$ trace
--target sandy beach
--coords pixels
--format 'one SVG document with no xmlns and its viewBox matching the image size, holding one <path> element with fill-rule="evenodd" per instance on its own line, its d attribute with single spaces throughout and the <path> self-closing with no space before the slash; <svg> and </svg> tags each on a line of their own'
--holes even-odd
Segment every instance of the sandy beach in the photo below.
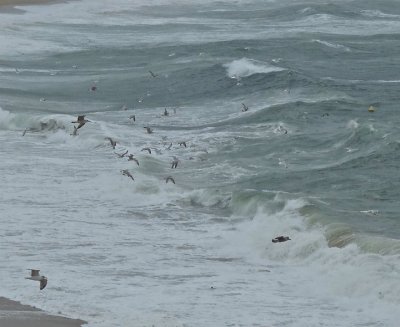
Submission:
<svg viewBox="0 0 400 327">
<path fill-rule="evenodd" d="M 49 315 L 38 309 L 27 305 L 22 305 L 21 303 L 13 301 L 0 297 L 0 326 L 3 327 L 79 327 L 86 322 L 81 320 L 64 318 L 60 316 Z"/>
</svg>

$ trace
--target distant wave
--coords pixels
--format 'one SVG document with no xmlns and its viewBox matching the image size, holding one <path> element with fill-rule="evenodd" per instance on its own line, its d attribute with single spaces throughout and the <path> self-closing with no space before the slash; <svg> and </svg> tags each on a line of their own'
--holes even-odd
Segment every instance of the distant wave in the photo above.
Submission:
<svg viewBox="0 0 400 327">
<path fill-rule="evenodd" d="M 234 78 L 246 77 L 250 76 L 254 74 L 264 73 L 265 74 L 273 72 L 285 70 L 283 68 L 270 65 L 267 63 L 255 60 L 245 58 L 241 58 L 243 59 L 235 60 L 223 66 L 227 69 L 227 73 L 229 77 Z"/>
<path fill-rule="evenodd" d="M 382 18 L 395 18 L 399 19 L 400 17 L 400 15 L 387 14 L 382 12 L 378 10 L 362 10 L 361 13 L 362 15 L 367 17 Z"/>
<path fill-rule="evenodd" d="M 312 42 L 318 43 L 326 46 L 331 48 L 340 49 L 349 52 L 351 51 L 351 49 L 343 45 L 335 43 L 331 43 L 326 41 L 315 39 L 313 39 Z"/>
</svg>

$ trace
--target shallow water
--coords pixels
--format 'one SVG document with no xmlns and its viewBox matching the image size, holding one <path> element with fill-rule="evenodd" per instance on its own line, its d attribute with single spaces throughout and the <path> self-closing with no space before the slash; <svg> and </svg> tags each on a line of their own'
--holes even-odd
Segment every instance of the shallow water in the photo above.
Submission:
<svg viewBox="0 0 400 327">
<path fill-rule="evenodd" d="M 88 327 L 127 326 L 398 326 L 400 237 L 398 161 L 399 155 L 397 50 L 400 7 L 396 2 L 335 1 L 325 5 L 318 2 L 229 1 L 213 2 L 163 1 L 142 2 L 85 0 L 44 6 L 21 7 L 19 12 L 0 14 L 0 135 L 1 149 L 0 246 L 2 295 L 57 313 L 88 320 Z M 50 279 L 45 291 L 24 278 L 29 268 L 38 268 Z M 73 121 L 83 113 L 90 121 L 73 136 Z M 127 150 L 139 160 L 140 165 L 117 156 Z M 276 244 L 270 240 L 278 235 L 289 235 L 292 241 Z M 120 173 L 126 168 L 133 174 L 134 181 Z M 176 169 L 170 168 L 174 155 L 180 160 Z M 115 150 L 111 146 L 108 137 L 118 141 Z M 171 175 L 177 184 L 164 182 Z M 155 131 L 149 135 L 143 127 L 150 127 Z M 250 109 L 243 113 L 243 103 Z M 142 148 L 152 148 L 151 155 Z"/>
</svg>

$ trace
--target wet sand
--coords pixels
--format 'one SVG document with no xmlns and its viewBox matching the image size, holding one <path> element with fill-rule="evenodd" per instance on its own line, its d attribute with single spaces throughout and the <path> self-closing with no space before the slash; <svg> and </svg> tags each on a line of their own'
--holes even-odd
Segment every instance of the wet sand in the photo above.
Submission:
<svg viewBox="0 0 400 327">
<path fill-rule="evenodd" d="M 21 303 L 13 301 L 0 297 L 0 326 L 3 327 L 81 327 L 85 322 L 81 320 L 65 318 L 60 316 L 49 315 L 38 309 L 27 305 L 22 305 Z"/>
</svg>

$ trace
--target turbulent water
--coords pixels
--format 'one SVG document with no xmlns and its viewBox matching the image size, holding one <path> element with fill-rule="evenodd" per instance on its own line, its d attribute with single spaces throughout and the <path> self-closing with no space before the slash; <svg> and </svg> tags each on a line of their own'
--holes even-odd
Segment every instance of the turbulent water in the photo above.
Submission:
<svg viewBox="0 0 400 327">
<path fill-rule="evenodd" d="M 400 252 L 399 181 L 400 143 L 399 123 L 400 5 L 399 1 L 262 1 L 85 0 L 41 6 L 21 7 L 0 13 L 0 193 L 0 261 L 1 295 L 56 313 L 87 320 L 89 327 L 166 326 L 256 326 L 273 327 L 356 326 L 397 327 L 400 316 Z M 26 279 L 29 267 L 38 269 L 49 278 L 47 287 L 40 292 L 38 283 Z M 76 116 L 84 115 L 89 121 L 73 135 Z M 271 243 L 271 239 L 282 234 L 291 238 L 287 243 Z M 128 151 L 139 163 L 117 155 Z M 174 156 L 179 160 L 177 168 L 171 168 Z M 132 174 L 133 180 L 121 173 L 126 169 Z M 114 150 L 108 138 L 118 142 Z M 176 183 L 165 183 L 169 175 Z"/>
</svg>

